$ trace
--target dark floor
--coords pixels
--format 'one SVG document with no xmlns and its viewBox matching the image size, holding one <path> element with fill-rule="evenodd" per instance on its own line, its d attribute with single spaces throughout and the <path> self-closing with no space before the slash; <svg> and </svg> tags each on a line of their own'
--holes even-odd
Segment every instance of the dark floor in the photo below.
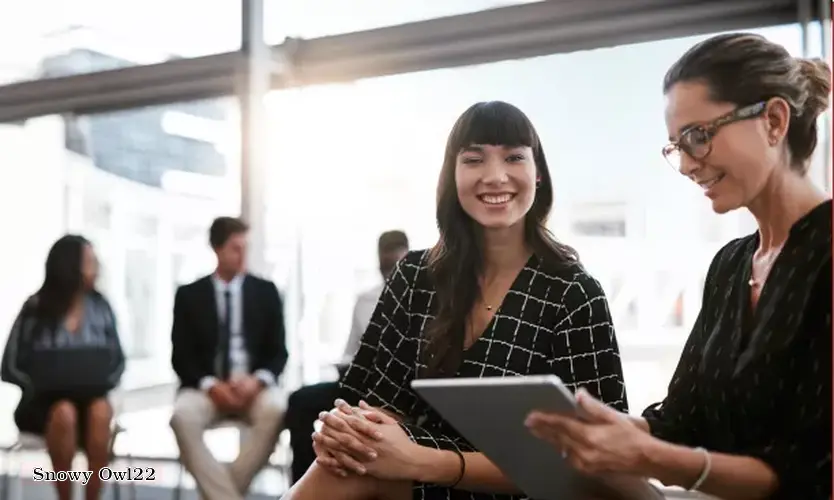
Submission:
<svg viewBox="0 0 834 500">
<path fill-rule="evenodd" d="M 120 500 L 173 500 L 173 492 L 170 488 L 146 486 L 137 486 L 135 489 L 135 497 L 132 497 L 130 490 L 126 485 L 121 485 L 121 491 Z M 36 483 L 26 480 L 23 486 L 23 493 L 19 498 L 22 500 L 55 500 L 56 498 L 52 484 Z M 198 500 L 198 496 L 194 489 L 184 489 L 180 498 L 182 500 Z M 260 494 L 252 494 L 247 497 L 247 500 L 275 500 L 277 498 Z M 114 500 L 115 498 L 112 491 L 108 488 L 102 496 L 102 500 Z M 10 499 L 0 498 L 0 500 L 18 500 L 13 495 Z M 83 497 L 76 497 L 80 500 Z"/>
</svg>

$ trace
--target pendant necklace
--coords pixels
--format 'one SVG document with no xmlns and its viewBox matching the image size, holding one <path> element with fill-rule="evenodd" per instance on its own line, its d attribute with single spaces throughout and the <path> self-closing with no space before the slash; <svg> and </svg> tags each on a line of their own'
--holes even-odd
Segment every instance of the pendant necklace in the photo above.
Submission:
<svg viewBox="0 0 834 500">
<path fill-rule="evenodd" d="M 784 245 L 782 245 L 776 249 L 767 260 L 764 269 L 763 278 L 760 280 L 755 279 L 753 275 L 755 267 L 751 265 L 751 276 L 747 283 L 751 287 L 761 287 L 769 274 Z"/>
</svg>

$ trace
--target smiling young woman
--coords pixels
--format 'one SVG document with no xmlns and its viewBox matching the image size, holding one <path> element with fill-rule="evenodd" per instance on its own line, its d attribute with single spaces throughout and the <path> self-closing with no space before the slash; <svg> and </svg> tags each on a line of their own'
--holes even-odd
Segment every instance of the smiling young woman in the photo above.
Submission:
<svg viewBox="0 0 834 500">
<path fill-rule="evenodd" d="M 339 403 L 339 408 L 321 415 L 322 426 L 314 438 L 318 461 L 288 493 L 284 499 L 449 499 L 466 500 L 522 498 L 521 493 L 487 458 L 472 447 L 413 392 L 409 384 L 417 377 L 497 377 L 554 373 L 575 390 L 580 384 L 619 412 L 628 410 L 618 347 L 605 296 L 598 282 L 583 269 L 573 249 L 555 240 L 545 226 L 553 200 L 553 188 L 543 148 L 530 120 L 514 106 L 501 102 L 476 103 L 459 118 L 449 137 L 438 184 L 436 216 L 441 239 L 430 250 L 409 252 L 391 275 L 357 354 L 342 381 L 343 387 L 368 402 L 355 409 Z"/>
</svg>

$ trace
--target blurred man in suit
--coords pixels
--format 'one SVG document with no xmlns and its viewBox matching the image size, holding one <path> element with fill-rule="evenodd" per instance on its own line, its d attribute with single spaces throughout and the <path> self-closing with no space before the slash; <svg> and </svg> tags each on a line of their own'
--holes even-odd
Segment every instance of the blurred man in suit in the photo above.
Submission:
<svg viewBox="0 0 834 500">
<path fill-rule="evenodd" d="M 292 482 L 299 480 L 315 459 L 311 437 L 313 425 L 321 411 L 327 411 L 333 408 L 334 400 L 340 396 L 338 382 L 327 382 L 303 387 L 291 394 L 289 398 L 286 419 L 286 428 L 291 432 L 291 447 L 293 452 L 292 471 Z M 339 367 L 340 377 L 358 349 L 363 335 L 369 323 L 386 281 L 397 263 L 410 250 L 407 235 L 401 231 L 387 231 L 380 236 L 378 242 L 378 250 L 379 268 L 382 280 L 379 284 L 359 295 L 355 304 L 349 338 Z M 358 401 L 348 401 L 352 404 L 358 404 Z"/>
<path fill-rule="evenodd" d="M 276 384 L 287 360 L 282 302 L 276 287 L 272 282 L 248 274 L 245 270 L 247 225 L 236 218 L 220 217 L 210 226 L 209 241 L 218 259 L 215 273 L 178 288 L 175 300 L 172 333 L 172 363 L 181 383 L 174 407 L 171 425 L 179 445 L 182 464 L 195 478 L 202 497 L 208 500 L 242 500 L 253 478 L 266 463 L 274 449 L 283 416 L 282 398 Z M 203 440 L 204 431 L 218 419 L 240 419 L 250 427 L 236 460 L 227 467 L 219 463 L 212 455 Z"/>
</svg>

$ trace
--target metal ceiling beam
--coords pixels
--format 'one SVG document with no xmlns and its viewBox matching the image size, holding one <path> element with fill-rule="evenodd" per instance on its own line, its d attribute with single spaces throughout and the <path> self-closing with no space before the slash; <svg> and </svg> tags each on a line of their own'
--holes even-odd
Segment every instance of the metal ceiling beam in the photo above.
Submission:
<svg viewBox="0 0 834 500">
<path fill-rule="evenodd" d="M 544 1 L 354 33 L 307 40 L 290 40 L 272 48 L 274 71 L 272 88 L 346 81 L 369 77 L 486 63 L 720 31 L 791 23 L 797 21 L 797 0 L 555 0 Z M 0 121 L 5 122 L 41 115 L 67 113 L 89 113 L 229 95 L 240 89 L 245 60 L 241 52 L 218 55 L 96 73 L 0 86 Z"/>
<path fill-rule="evenodd" d="M 0 87 L 0 122 L 13 121 L 35 116 L 70 113 L 90 113 L 230 95 L 235 92 L 239 70 L 242 65 L 242 56 L 238 53 L 226 53 L 220 55 L 178 60 L 157 64 L 62 77 L 22 82 Z"/>
<path fill-rule="evenodd" d="M 551 0 L 531 4 L 509 7 L 351 34 L 347 34 L 300 42 L 295 54 L 287 55 L 295 64 L 290 85 L 326 83 L 353 80 L 367 77 L 488 63 L 497 61 L 532 57 L 729 30 L 746 29 L 797 22 L 796 0 Z"/>
</svg>

